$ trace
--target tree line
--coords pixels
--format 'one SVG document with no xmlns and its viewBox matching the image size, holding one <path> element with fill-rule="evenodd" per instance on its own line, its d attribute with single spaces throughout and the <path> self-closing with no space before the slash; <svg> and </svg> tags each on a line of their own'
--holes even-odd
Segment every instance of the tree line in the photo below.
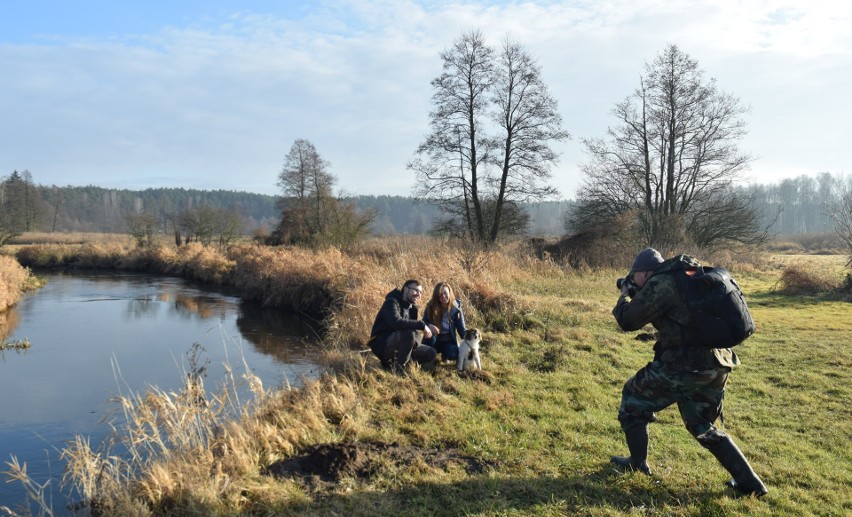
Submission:
<svg viewBox="0 0 852 517">
<path fill-rule="evenodd" d="M 30 231 L 49 232 L 84 232 L 129 233 L 133 226 L 143 225 L 156 234 L 172 234 L 171 218 L 184 213 L 189 219 L 193 212 L 200 209 L 200 221 L 210 220 L 210 211 L 221 211 L 239 216 L 239 235 L 271 232 L 279 222 L 282 197 L 263 194 L 236 191 L 160 188 L 137 190 L 115 189 L 93 186 L 61 186 L 36 184 L 30 171 L 14 172 L 0 179 L 0 243 L 4 242 L 3 235 Z M 359 211 L 373 211 L 377 214 L 369 226 L 373 234 L 428 234 L 442 214 L 438 207 L 409 196 L 395 195 L 362 195 L 343 198 L 352 202 Z M 547 236 L 562 234 L 562 221 L 572 201 L 545 201 L 523 204 L 523 208 L 530 216 L 530 234 Z"/>
<path fill-rule="evenodd" d="M 173 208 L 211 207 L 239 214 L 242 235 L 274 228 L 279 219 L 279 196 L 234 191 L 167 188 L 136 190 L 119 190 L 93 186 L 48 186 L 33 184 L 32 173 L 16 171 L 0 180 L 0 232 L 17 231 L 122 233 L 129 231 L 127 216 L 134 214 L 152 214 L 156 220 L 155 232 L 170 234 L 167 216 Z M 788 235 L 833 232 L 835 223 L 827 208 L 840 205 L 844 191 L 850 188 L 852 177 L 822 173 L 815 176 L 803 175 L 778 182 L 741 187 L 743 195 L 750 195 L 761 216 L 761 224 L 768 226 L 771 235 Z M 443 215 L 439 207 L 411 196 L 362 195 L 349 197 L 357 209 L 377 213 L 369 228 L 373 234 L 429 234 Z M 565 220 L 577 205 L 576 200 L 526 202 L 519 205 L 530 218 L 525 234 L 533 236 L 558 236 L 572 232 L 565 225 Z"/>
<path fill-rule="evenodd" d="M 428 131 L 407 167 L 416 175 L 414 198 L 387 196 L 347 196 L 333 191 L 337 180 L 329 164 L 310 141 L 298 138 L 290 149 L 278 178 L 280 197 L 239 192 L 174 189 L 120 190 L 93 187 L 35 186 L 31 173 L 14 171 L 0 185 L 0 244 L 22 230 L 130 232 L 144 245 L 156 233 L 174 233 L 176 243 L 192 241 L 228 243 L 234 236 L 252 231 L 271 244 L 348 245 L 368 233 L 433 233 L 463 238 L 485 246 L 505 237 L 523 235 L 577 235 L 579 242 L 616 239 L 631 247 L 653 246 L 666 251 L 684 246 L 717 247 L 733 242 L 758 244 L 775 235 L 836 231 L 846 216 L 842 207 L 850 189 L 850 180 L 825 173 L 785 180 L 776 185 L 738 187 L 754 158 L 737 147 L 746 130 L 746 106 L 706 75 L 695 60 L 676 45 L 667 45 L 639 75 L 639 85 L 610 111 L 615 120 L 603 137 L 581 139 L 589 160 L 581 165 L 582 182 L 574 201 L 555 201 L 559 194 L 548 181 L 559 157 L 550 146 L 569 137 L 538 63 L 525 47 L 507 37 L 497 45 L 490 45 L 480 31 L 463 32 L 440 56 L 443 70 L 432 82 L 433 92 Z"/>
</svg>

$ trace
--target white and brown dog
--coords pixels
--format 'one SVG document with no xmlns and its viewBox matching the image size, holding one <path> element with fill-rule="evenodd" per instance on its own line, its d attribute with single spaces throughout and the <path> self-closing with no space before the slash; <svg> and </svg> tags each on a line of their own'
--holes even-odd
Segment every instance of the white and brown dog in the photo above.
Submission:
<svg viewBox="0 0 852 517">
<path fill-rule="evenodd" d="M 481 370 L 480 345 L 481 336 L 479 330 L 475 329 L 467 329 L 463 340 L 459 346 L 459 355 L 457 363 L 457 368 L 460 372 L 470 369 Z"/>
</svg>

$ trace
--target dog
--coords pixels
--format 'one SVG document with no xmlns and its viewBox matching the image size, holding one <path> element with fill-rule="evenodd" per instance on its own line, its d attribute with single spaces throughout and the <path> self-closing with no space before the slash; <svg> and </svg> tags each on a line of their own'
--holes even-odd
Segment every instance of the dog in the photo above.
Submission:
<svg viewBox="0 0 852 517">
<path fill-rule="evenodd" d="M 476 329 L 467 329 L 463 340 L 459 346 L 459 355 L 457 363 L 457 368 L 459 372 L 469 369 L 481 370 L 480 347 L 481 333 Z"/>
</svg>

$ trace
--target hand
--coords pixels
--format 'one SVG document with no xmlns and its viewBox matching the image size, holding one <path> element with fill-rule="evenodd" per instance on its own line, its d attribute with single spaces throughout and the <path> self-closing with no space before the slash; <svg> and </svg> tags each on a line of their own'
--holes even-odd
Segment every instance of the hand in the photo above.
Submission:
<svg viewBox="0 0 852 517">
<path fill-rule="evenodd" d="M 432 332 L 429 325 L 426 325 L 423 331 L 424 337 L 424 339 L 430 339 L 432 336 Z"/>
<path fill-rule="evenodd" d="M 431 324 L 427 324 L 427 326 L 430 330 L 433 335 L 437 335 L 441 332 L 440 331 L 437 326 Z"/>
<path fill-rule="evenodd" d="M 624 282 L 622 285 L 621 290 L 621 296 L 628 297 L 629 295 L 629 286 L 628 282 Z"/>
</svg>

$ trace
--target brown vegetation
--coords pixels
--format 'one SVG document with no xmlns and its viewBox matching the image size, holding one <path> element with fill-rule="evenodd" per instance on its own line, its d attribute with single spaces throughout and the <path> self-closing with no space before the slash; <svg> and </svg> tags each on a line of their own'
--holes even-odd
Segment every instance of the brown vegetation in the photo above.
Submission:
<svg viewBox="0 0 852 517">
<path fill-rule="evenodd" d="M 828 293 L 839 288 L 835 278 L 830 272 L 820 270 L 802 263 L 792 263 L 785 267 L 778 282 L 781 292 L 792 295 L 815 294 Z"/>
<path fill-rule="evenodd" d="M 336 374 L 307 382 L 300 389 L 265 390 L 251 373 L 230 376 L 229 385 L 214 393 L 205 393 L 201 379 L 189 374 L 179 393 L 153 389 L 144 394 L 119 397 L 114 401 L 129 424 L 116 430 L 116 438 L 131 454 L 124 455 L 77 440 L 63 452 L 68 463 L 65 481 L 78 489 L 91 509 L 108 514 L 298 514 L 303 505 L 307 512 L 327 493 L 369 492 L 402 486 L 410 479 L 462 479 L 461 487 L 469 478 L 459 472 L 509 468 L 491 461 L 516 448 L 494 450 L 454 429 L 444 429 L 446 422 L 476 410 L 499 416 L 491 423 L 475 419 L 463 433 L 486 433 L 493 444 L 505 439 L 505 427 L 524 434 L 525 412 L 539 414 L 526 436 L 530 465 L 562 435 L 542 432 L 550 423 L 541 406 L 556 391 L 539 389 L 540 383 L 562 375 L 574 365 L 599 360 L 592 369 L 580 365 L 573 373 L 580 392 L 595 384 L 582 376 L 624 364 L 608 351 L 622 338 L 612 336 L 608 305 L 597 291 L 604 282 L 591 272 L 585 280 L 551 260 L 537 260 L 521 242 L 483 251 L 461 243 L 424 238 L 400 237 L 365 241 L 346 253 L 335 249 L 307 250 L 294 247 L 234 246 L 224 254 L 198 244 L 145 250 L 123 245 L 41 246 L 21 249 L 18 258 L 36 265 L 138 269 L 196 278 L 234 288 L 266 304 L 321 314 L 326 323 L 325 343 L 360 346 L 366 341 L 372 320 L 386 293 L 412 276 L 427 286 L 447 280 L 462 300 L 470 325 L 489 329 L 495 342 L 492 358 L 502 351 L 504 364 L 493 363 L 486 375 L 460 378 L 451 367 L 400 378 L 383 373 L 369 354 L 354 354 L 344 346 L 330 346 L 326 355 Z M 618 393 L 610 381 L 600 381 L 602 392 L 574 399 L 575 406 L 593 412 L 602 393 Z M 234 399 L 234 385 L 247 382 L 255 398 L 249 402 Z M 748 255 L 718 256 L 736 263 L 735 271 L 758 267 L 742 262 Z M 589 419 L 560 415 L 552 425 L 562 430 L 566 422 L 585 423 Z M 377 498 L 371 511 L 394 510 L 393 503 Z M 541 309 L 546 302 L 558 307 L 552 315 Z M 611 417 L 611 399 L 600 412 Z M 526 295 L 535 284 L 536 301 Z M 593 342 L 604 351 L 598 359 Z M 515 358 L 509 350 L 524 349 Z M 588 436 L 601 437 L 600 428 Z M 534 468 L 521 461 L 522 470 Z"/>
<path fill-rule="evenodd" d="M 223 253 L 214 248 L 193 243 L 177 248 L 172 245 L 138 249 L 129 242 L 24 246 L 18 250 L 17 257 L 21 264 L 30 267 L 137 270 L 190 278 L 235 289 L 245 298 L 308 315 L 324 321 L 327 341 L 358 346 L 366 342 L 375 312 L 387 293 L 409 278 L 416 276 L 427 288 L 442 280 L 449 282 L 464 304 L 467 317 L 475 321 L 488 314 L 498 316 L 502 327 L 516 325 L 523 317 L 525 305 L 511 293 L 499 290 L 497 286 L 525 278 L 542 268 L 559 267 L 530 257 L 527 249 L 517 244 L 485 251 L 449 241 L 443 242 L 423 237 L 400 237 L 396 239 L 377 239 L 365 241 L 346 253 L 334 248 L 312 250 L 293 246 L 272 247 L 250 244 L 233 246 Z"/>
<path fill-rule="evenodd" d="M 13 305 L 19 300 L 22 293 L 27 289 L 28 283 L 32 281 L 29 271 L 22 267 L 14 258 L 0 255 L 0 312 L 4 311 Z"/>
</svg>

